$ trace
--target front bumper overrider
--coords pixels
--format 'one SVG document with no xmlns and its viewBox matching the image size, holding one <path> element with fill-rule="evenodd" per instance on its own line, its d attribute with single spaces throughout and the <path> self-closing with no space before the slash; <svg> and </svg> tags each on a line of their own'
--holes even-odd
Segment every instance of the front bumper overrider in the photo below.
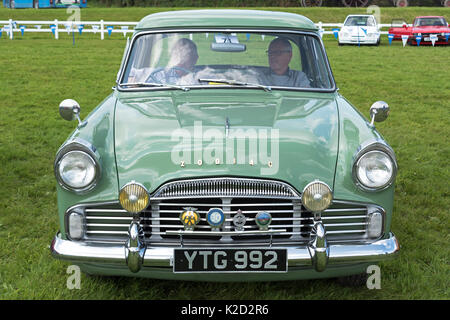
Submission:
<svg viewBox="0 0 450 320">
<path fill-rule="evenodd" d="M 51 244 L 50 248 L 52 255 L 56 258 L 77 263 L 115 265 L 126 267 L 133 273 L 139 272 L 142 267 L 167 268 L 173 266 L 174 247 L 147 246 L 133 230 L 133 226 L 130 226 L 129 240 L 123 244 L 92 243 L 87 242 L 66 240 L 62 239 L 60 234 L 56 235 Z M 389 238 L 379 240 L 369 243 L 329 244 L 326 238 L 322 223 L 314 225 L 315 231 L 308 244 L 300 246 L 282 246 L 287 249 L 288 269 L 292 268 L 309 266 L 319 272 L 323 271 L 329 266 L 377 262 L 391 258 L 399 251 L 400 247 L 394 233 L 389 233 Z"/>
</svg>

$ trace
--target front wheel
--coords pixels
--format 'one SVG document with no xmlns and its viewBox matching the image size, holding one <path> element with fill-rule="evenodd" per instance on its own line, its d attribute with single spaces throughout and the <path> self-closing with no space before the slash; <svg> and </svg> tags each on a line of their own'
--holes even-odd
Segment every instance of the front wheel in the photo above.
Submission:
<svg viewBox="0 0 450 320">
<path fill-rule="evenodd" d="M 396 1 L 395 2 L 395 6 L 398 7 L 407 7 L 408 5 L 408 0 L 398 0 Z"/>
<path fill-rule="evenodd" d="M 302 6 L 305 7 L 321 7 L 322 5 L 322 0 L 302 0 L 301 3 Z"/>
<path fill-rule="evenodd" d="M 368 4 L 369 0 L 342 0 L 342 3 L 347 7 L 366 7 Z"/>
</svg>

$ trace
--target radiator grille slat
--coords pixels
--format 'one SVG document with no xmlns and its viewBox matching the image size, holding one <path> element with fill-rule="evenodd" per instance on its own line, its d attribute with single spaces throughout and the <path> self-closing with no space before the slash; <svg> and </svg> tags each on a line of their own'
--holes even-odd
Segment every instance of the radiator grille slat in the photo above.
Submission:
<svg viewBox="0 0 450 320">
<path fill-rule="evenodd" d="M 180 244 L 180 236 L 173 234 L 168 235 L 166 231 L 176 231 L 185 229 L 178 218 L 186 207 L 194 207 L 201 218 L 193 233 L 183 236 L 183 244 L 198 243 L 213 245 L 242 245 L 254 243 L 306 243 L 309 239 L 313 223 L 313 215 L 302 206 L 300 195 L 289 185 L 276 181 L 224 178 L 222 179 L 199 179 L 191 181 L 172 182 L 160 188 L 151 198 L 151 205 L 139 215 L 147 242 L 154 244 L 175 243 Z M 368 209 L 366 205 L 339 201 L 335 201 L 330 208 L 323 212 L 322 217 L 329 240 L 344 241 L 365 239 L 366 235 Z M 85 206 L 86 239 L 104 241 L 126 241 L 128 229 L 133 217 L 119 206 L 118 202 L 113 204 Z M 266 235 L 257 234 L 245 235 L 209 235 L 208 232 L 213 230 L 206 221 L 206 214 L 212 208 L 221 208 L 225 215 L 225 222 L 220 230 L 225 232 L 236 231 L 233 219 L 239 209 L 247 217 L 244 231 L 255 231 L 259 229 L 255 222 L 257 212 L 266 211 L 272 215 L 271 230 L 286 230 L 280 234 Z"/>
</svg>

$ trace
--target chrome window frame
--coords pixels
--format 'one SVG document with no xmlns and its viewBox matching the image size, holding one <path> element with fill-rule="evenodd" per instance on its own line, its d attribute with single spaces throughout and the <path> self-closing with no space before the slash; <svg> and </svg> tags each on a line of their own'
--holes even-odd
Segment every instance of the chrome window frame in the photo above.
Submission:
<svg viewBox="0 0 450 320">
<path fill-rule="evenodd" d="M 173 90 L 175 89 L 172 87 L 151 87 L 125 88 L 121 87 L 126 69 L 128 65 L 132 49 L 137 38 L 148 34 L 165 33 L 177 33 L 184 32 L 188 33 L 215 32 L 220 32 L 253 33 L 276 33 L 291 34 L 306 35 L 314 37 L 319 41 L 321 49 L 332 86 L 333 87 L 328 89 L 318 88 L 300 88 L 292 87 L 270 86 L 271 89 L 295 91 L 324 92 L 331 93 L 335 92 L 337 88 L 333 73 L 324 46 L 322 39 L 318 33 L 319 32 L 297 30 L 252 28 L 212 28 L 194 28 L 174 29 L 169 28 L 139 31 L 134 34 L 127 51 L 126 57 L 122 66 L 116 82 L 116 89 L 120 92 L 146 91 Z M 215 85 L 210 85 L 182 86 L 191 89 L 208 89 L 212 88 L 217 89 L 235 88 L 244 89 L 257 89 L 260 87 L 254 86 L 240 86 L 223 84 L 219 86 Z"/>
</svg>

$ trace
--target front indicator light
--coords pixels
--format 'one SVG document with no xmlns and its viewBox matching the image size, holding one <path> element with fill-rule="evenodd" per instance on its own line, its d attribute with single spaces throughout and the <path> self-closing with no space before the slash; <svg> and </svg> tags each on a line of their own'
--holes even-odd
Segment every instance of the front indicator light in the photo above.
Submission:
<svg viewBox="0 0 450 320">
<path fill-rule="evenodd" d="M 313 212 L 320 212 L 328 208 L 332 201 L 332 193 L 330 187 L 324 183 L 320 181 L 314 181 L 306 186 L 302 194 L 302 202 L 306 209 Z"/>
<path fill-rule="evenodd" d="M 383 218 L 382 214 L 378 211 L 374 211 L 376 212 L 370 214 L 368 218 L 368 224 L 367 229 L 368 237 L 371 238 L 376 238 L 380 237 L 383 229 Z"/>
<path fill-rule="evenodd" d="M 140 184 L 133 181 L 133 182 L 126 184 L 121 190 L 119 196 L 120 203 L 124 209 L 131 213 L 137 213 L 142 211 L 148 206 L 149 202 L 149 196 L 147 191 L 144 186 Z"/>
<path fill-rule="evenodd" d="M 69 216 L 68 226 L 69 228 L 69 235 L 72 240 L 80 240 L 84 235 L 84 216 L 81 214 L 77 212 L 72 212 Z"/>
</svg>

